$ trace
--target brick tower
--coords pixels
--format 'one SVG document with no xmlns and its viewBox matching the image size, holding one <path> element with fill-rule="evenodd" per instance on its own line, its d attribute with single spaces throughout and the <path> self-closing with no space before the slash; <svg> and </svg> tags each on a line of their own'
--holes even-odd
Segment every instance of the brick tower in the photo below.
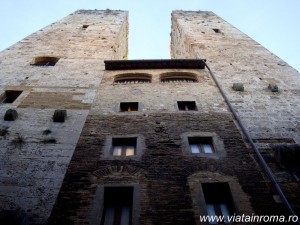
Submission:
<svg viewBox="0 0 300 225">
<path fill-rule="evenodd" d="M 0 193 L 2 220 L 11 221 L 13 217 L 20 224 L 89 224 L 106 225 L 110 224 L 153 225 L 159 224 L 186 225 L 202 224 L 198 218 L 202 215 L 287 215 L 291 213 L 276 185 L 265 169 L 270 167 L 283 192 L 297 214 L 299 207 L 299 191 L 297 160 L 299 136 L 297 128 L 297 99 L 298 73 L 293 69 L 252 40 L 211 12 L 192 12 L 176 11 L 172 12 L 171 60 L 125 60 L 127 55 L 127 11 L 99 11 L 77 11 L 77 12 L 31 36 L 1 53 L 1 75 L 6 83 L 1 87 L 3 101 L 0 112 L 10 119 L 1 119 L 1 154 L 4 164 L 1 180 Z"/>
</svg>

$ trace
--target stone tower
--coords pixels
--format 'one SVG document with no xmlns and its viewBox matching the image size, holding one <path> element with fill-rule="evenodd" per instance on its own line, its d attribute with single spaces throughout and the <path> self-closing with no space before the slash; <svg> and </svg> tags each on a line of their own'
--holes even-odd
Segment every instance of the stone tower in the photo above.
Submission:
<svg viewBox="0 0 300 225">
<path fill-rule="evenodd" d="M 2 218 L 8 221 L 13 215 L 20 225 L 28 218 L 31 224 L 115 224 L 150 225 L 161 224 L 184 225 L 200 224 L 199 215 L 241 215 L 287 215 L 289 212 L 281 201 L 277 191 L 264 169 L 263 162 L 256 152 L 257 147 L 271 168 L 295 211 L 299 209 L 299 196 L 293 190 L 300 190 L 297 178 L 297 161 L 293 160 L 298 153 L 298 145 L 296 90 L 298 73 L 252 40 L 211 12 L 190 12 L 176 11 L 172 13 L 171 60 L 126 60 L 127 50 L 128 14 L 122 11 L 95 11 L 78 11 L 31 36 L 1 53 L 1 74 L 6 83 L 1 87 L 3 99 L 0 110 L 3 116 L 8 113 L 12 121 L 1 119 L 1 156 L 3 162 L 0 191 Z M 288 86 L 287 76 L 293 82 Z"/>
<path fill-rule="evenodd" d="M 126 59 L 127 51 L 128 13 L 123 11 L 84 11 L 80 10 L 53 24 L 27 37 L 4 51 L 0 55 L 0 78 L 1 82 L 0 91 L 1 99 L 0 116 L 0 150 L 1 171 L 0 180 L 0 208 L 7 210 L 22 208 L 27 214 L 32 224 L 43 224 L 49 216 L 86 118 L 90 110 L 103 74 L 104 64 L 103 59 Z M 53 121 L 54 110 L 66 110 L 67 115 L 63 123 Z M 15 109 L 19 117 L 13 121 L 7 121 L 3 119 L 8 109 Z"/>
<path fill-rule="evenodd" d="M 299 99 L 300 77 L 297 71 L 275 55 L 212 12 L 193 12 L 173 11 L 172 16 L 172 36 L 171 52 L 172 58 L 205 58 L 207 62 L 228 98 L 234 110 L 238 115 L 249 134 L 270 168 L 276 180 L 296 212 L 300 214 L 300 150 L 299 146 L 300 140 L 300 127 L 299 114 L 300 110 Z M 245 91 L 235 91 L 233 86 L 236 82 L 243 86 Z"/>
</svg>

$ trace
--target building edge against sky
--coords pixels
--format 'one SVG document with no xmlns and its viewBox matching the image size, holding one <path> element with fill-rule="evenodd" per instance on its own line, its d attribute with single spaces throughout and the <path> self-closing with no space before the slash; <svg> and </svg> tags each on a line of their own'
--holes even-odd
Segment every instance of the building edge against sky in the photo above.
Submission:
<svg viewBox="0 0 300 225">
<path fill-rule="evenodd" d="M 132 204 L 134 225 L 140 217 L 140 224 L 156 224 L 159 220 L 167 222 L 173 217 L 173 224 L 195 224 L 200 213 L 208 213 L 203 202 L 207 188 L 214 183 L 223 183 L 218 186 L 229 190 L 233 196 L 231 210 L 249 213 L 284 213 L 281 203 L 275 203 L 276 195 L 260 172 L 253 150 L 247 145 L 223 99 L 207 71 L 203 69 L 149 69 L 111 71 L 105 70 L 104 60 L 122 60 L 126 58 L 128 30 L 127 12 L 121 11 L 80 10 L 33 34 L 1 53 L 1 78 L 4 82 L 1 87 L 2 98 L 8 98 L 11 91 L 22 92 L 13 103 L 1 103 L 0 113 L 4 116 L 8 109 L 15 109 L 19 116 L 15 121 L 1 120 L 1 159 L 5 163 L 1 170 L 1 208 L 10 209 L 22 208 L 33 224 L 43 224 L 48 218 L 62 183 L 62 187 L 50 223 L 61 221 L 81 223 L 88 220 L 96 223 L 104 212 L 96 210 L 107 207 L 100 202 L 109 197 L 104 191 L 114 193 L 112 187 L 127 193 L 125 186 L 129 186 L 134 199 Z M 299 164 L 291 159 L 298 154 L 299 134 L 299 73 L 271 53 L 211 12 L 173 11 L 172 16 L 171 54 L 173 59 L 205 59 L 224 89 L 226 94 L 271 168 L 295 210 L 299 211 Z M 208 138 L 212 140 L 217 151 L 211 155 L 189 153 L 189 145 Z M 137 148 L 138 154 L 130 157 L 115 157 L 110 155 L 110 145 L 124 145 L 125 140 Z M 53 122 L 54 110 L 67 110 L 64 124 Z M 244 87 L 244 91 L 236 91 L 231 87 L 236 83 Z M 160 191 L 161 199 L 152 199 L 156 191 Z M 193 108 L 192 112 L 181 112 L 182 103 L 186 109 Z M 44 60 L 50 63 L 42 67 L 36 65 Z M 65 210 L 67 217 L 62 219 L 61 210 Z M 121 103 L 133 104 L 122 109 Z M 171 202 L 176 202 L 175 207 L 170 207 Z M 124 85 L 115 85 L 115 80 Z M 136 109 L 129 113 L 130 106 Z M 243 176 L 250 173 L 252 178 Z M 167 208 L 164 215 L 159 213 Z M 52 58 L 59 59 L 54 64 Z M 203 198 L 196 199 L 199 193 Z M 273 90 L 274 85 L 279 88 Z"/>
</svg>

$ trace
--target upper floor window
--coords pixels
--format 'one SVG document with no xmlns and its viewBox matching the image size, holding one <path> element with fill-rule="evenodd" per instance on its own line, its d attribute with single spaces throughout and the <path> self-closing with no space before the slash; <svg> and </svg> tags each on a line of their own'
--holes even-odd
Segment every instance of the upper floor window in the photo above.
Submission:
<svg viewBox="0 0 300 225">
<path fill-rule="evenodd" d="M 226 155 L 226 151 L 224 147 L 223 140 L 214 132 L 189 132 L 181 134 L 182 140 L 182 149 L 185 154 L 195 157 L 202 157 L 214 159 L 218 159 L 225 156 Z"/>
<path fill-rule="evenodd" d="M 104 190 L 104 206 L 100 225 L 131 225 L 132 223 L 132 219 L 133 197 L 133 187 L 105 187 Z"/>
<path fill-rule="evenodd" d="M 89 25 L 86 25 L 86 24 L 81 27 L 84 29 L 85 29 L 89 27 Z"/>
<path fill-rule="evenodd" d="M 211 154 L 215 152 L 215 149 L 214 149 L 212 137 L 188 137 L 188 140 L 191 152 L 196 154 L 198 153 L 202 153 Z"/>
<path fill-rule="evenodd" d="M 195 101 L 177 101 L 178 110 L 181 111 L 196 111 L 197 109 Z"/>
<path fill-rule="evenodd" d="M 120 105 L 120 112 L 131 112 L 138 111 L 139 105 L 139 103 L 137 102 L 121 102 Z"/>
<path fill-rule="evenodd" d="M 115 156 L 131 156 L 136 155 L 137 139 L 136 137 L 131 137 L 127 138 L 127 137 L 125 138 L 113 138 L 112 141 L 112 155 Z"/>
<path fill-rule="evenodd" d="M 161 74 L 160 79 L 161 83 L 194 83 L 198 82 L 198 80 L 196 74 L 185 72 L 169 72 L 167 73 Z"/>
<path fill-rule="evenodd" d="M 230 189 L 228 183 L 203 183 L 202 186 L 204 196 L 207 210 L 207 214 L 212 217 L 217 216 L 224 216 L 224 221 L 222 222 L 215 221 L 211 221 L 210 224 L 225 224 L 229 223 L 228 218 L 229 217 L 234 214 L 234 207 Z"/>
<path fill-rule="evenodd" d="M 59 58 L 55 57 L 48 56 L 44 56 L 42 57 L 38 57 L 34 58 L 33 63 L 32 61 L 31 65 L 38 66 L 55 66 L 55 65 L 59 60 Z"/>
<path fill-rule="evenodd" d="M 22 91 L 16 90 L 6 90 L 4 94 L 0 97 L 0 102 L 5 103 L 12 103 L 21 95 Z"/>
<path fill-rule="evenodd" d="M 143 73 L 132 73 L 128 74 L 123 74 L 115 76 L 114 83 L 115 84 L 136 84 L 147 83 L 151 83 L 151 75 Z"/>
</svg>

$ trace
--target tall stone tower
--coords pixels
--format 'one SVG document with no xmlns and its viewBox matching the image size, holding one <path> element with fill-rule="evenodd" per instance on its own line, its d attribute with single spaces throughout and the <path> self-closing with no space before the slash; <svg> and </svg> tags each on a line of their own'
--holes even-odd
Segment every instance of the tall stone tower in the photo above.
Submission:
<svg viewBox="0 0 300 225">
<path fill-rule="evenodd" d="M 1 98 L 0 115 L 0 159 L 1 163 L 0 188 L 0 209 L 9 210 L 17 210 L 17 214 L 22 214 L 18 208 L 22 208 L 27 214 L 30 220 L 30 224 L 43 224 L 49 216 L 62 182 L 86 118 L 90 110 L 102 77 L 104 68 L 104 59 L 126 59 L 127 51 L 128 13 L 123 11 L 84 11 L 80 10 L 55 23 L 33 34 L 2 52 L 0 56 L 0 78 L 1 82 L 0 91 Z M 53 118 L 55 110 L 66 110 L 66 118 L 63 111 L 56 113 L 59 121 L 63 118 L 64 122 L 54 122 Z M 9 108 L 17 111 L 18 119 L 14 113 L 8 113 L 9 117 L 4 121 L 4 116 Z"/>
<path fill-rule="evenodd" d="M 299 114 L 300 110 L 299 99 L 300 77 L 298 72 L 293 68 L 259 44 L 219 17 L 211 12 L 193 12 L 173 11 L 172 16 L 172 35 L 171 52 L 172 58 L 205 58 L 209 66 L 217 79 L 235 111 L 270 168 L 276 180 L 296 212 L 300 214 L 300 147 L 300 133 Z M 244 91 L 237 91 L 232 87 L 235 83 L 243 86 Z"/>
<path fill-rule="evenodd" d="M 43 224 L 96 224 L 101 225 L 116 224 L 147 225 L 166 224 L 179 225 L 208 224 L 199 220 L 201 215 L 286 215 L 291 213 L 281 199 L 285 200 L 264 169 L 270 166 L 295 211 L 299 209 L 299 196 L 293 190 L 299 190 L 296 156 L 298 152 L 297 109 L 296 100 L 297 72 L 253 41 L 211 12 L 190 12 L 176 11 L 172 13 L 171 60 L 126 60 L 128 23 L 126 11 L 96 11 L 79 11 L 27 38 L 1 54 L 1 75 L 6 82 L 2 87 L 3 102 L 0 111 L 6 118 L 1 120 L 1 156 L 4 162 L 0 190 L 2 221 L 16 221 L 20 224 Z M 294 82 L 289 86 L 284 71 Z M 294 111 L 288 111 L 287 105 Z"/>
</svg>

